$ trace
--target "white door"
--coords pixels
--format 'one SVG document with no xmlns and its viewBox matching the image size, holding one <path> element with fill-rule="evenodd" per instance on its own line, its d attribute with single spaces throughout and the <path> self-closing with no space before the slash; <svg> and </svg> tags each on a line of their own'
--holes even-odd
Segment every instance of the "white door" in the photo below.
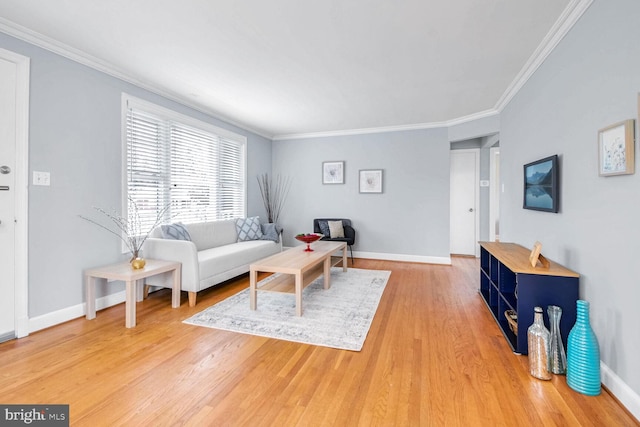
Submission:
<svg viewBox="0 0 640 427">
<path fill-rule="evenodd" d="M 26 325 L 27 315 L 26 250 L 27 246 L 26 237 L 27 204 L 26 191 L 27 183 L 26 176 L 28 144 L 28 89 L 29 59 L 0 49 L 0 342 L 29 334 Z"/>
<path fill-rule="evenodd" d="M 478 190 L 479 168 L 479 149 L 466 149 L 464 150 L 452 150 L 450 157 L 450 253 L 455 254 L 477 256 L 478 240 L 478 205 L 479 195 Z"/>
<path fill-rule="evenodd" d="M 14 260 L 15 238 L 15 200 L 14 196 L 15 182 L 15 169 L 16 147 L 15 129 L 16 111 L 15 105 L 16 83 L 16 67 L 14 63 L 0 59 L 0 342 L 15 337 L 15 264 Z"/>
</svg>

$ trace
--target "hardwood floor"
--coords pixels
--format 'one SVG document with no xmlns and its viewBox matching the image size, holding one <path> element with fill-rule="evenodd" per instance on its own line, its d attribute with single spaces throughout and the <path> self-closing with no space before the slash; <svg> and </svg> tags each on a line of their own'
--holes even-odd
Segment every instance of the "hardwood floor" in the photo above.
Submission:
<svg viewBox="0 0 640 427">
<path fill-rule="evenodd" d="M 640 425 L 605 389 L 599 397 L 588 397 L 570 390 L 563 375 L 544 383 L 528 375 L 527 357 L 513 354 L 478 293 L 478 260 L 454 257 L 452 266 L 444 266 L 356 259 L 356 268 L 393 270 L 362 351 L 352 352 L 256 337 L 182 324 L 182 320 L 250 285 L 247 275 L 227 284 L 198 294 L 198 305 L 191 309 L 183 292 L 181 308 L 171 309 L 171 291 L 160 290 L 138 305 L 137 328 L 124 329 L 124 303 L 99 312 L 91 322 L 81 318 L 0 345 L 0 403 L 69 403 L 71 425 L 84 426 L 244 425 L 259 426 L 319 425 L 470 426 L 635 426 Z"/>
</svg>

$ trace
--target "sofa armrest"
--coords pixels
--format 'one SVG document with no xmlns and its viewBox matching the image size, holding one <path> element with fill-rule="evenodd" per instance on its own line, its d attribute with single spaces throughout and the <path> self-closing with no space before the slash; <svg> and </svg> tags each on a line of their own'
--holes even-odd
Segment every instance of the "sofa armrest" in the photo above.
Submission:
<svg viewBox="0 0 640 427">
<path fill-rule="evenodd" d="M 355 237 L 356 233 L 355 229 L 351 226 L 347 225 L 344 226 L 344 230 L 345 238 L 346 238 L 353 242 L 355 242 Z"/>
<path fill-rule="evenodd" d="M 144 257 L 151 259 L 156 259 L 174 261 L 182 263 L 181 274 L 181 289 L 184 291 L 195 292 L 199 291 L 200 282 L 199 273 L 199 266 L 196 246 L 193 242 L 189 241 L 158 238 L 148 238 L 145 242 L 143 250 Z M 152 285 L 161 286 L 166 286 L 161 282 L 150 278 L 147 282 Z"/>
</svg>

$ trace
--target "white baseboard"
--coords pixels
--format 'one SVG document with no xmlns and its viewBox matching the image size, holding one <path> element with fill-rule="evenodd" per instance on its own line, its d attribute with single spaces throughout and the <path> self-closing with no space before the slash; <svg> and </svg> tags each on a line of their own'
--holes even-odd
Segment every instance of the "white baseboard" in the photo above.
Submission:
<svg viewBox="0 0 640 427">
<path fill-rule="evenodd" d="M 29 319 L 29 324 L 28 328 L 30 333 L 34 332 L 63 323 L 86 315 L 86 303 L 82 303 L 74 306 L 68 307 L 64 309 L 49 313 Z M 113 306 L 125 302 L 126 294 L 125 290 L 117 293 L 112 294 L 96 299 L 96 311 Z"/>
<path fill-rule="evenodd" d="M 398 261 L 434 264 L 451 265 L 451 257 L 445 257 L 423 256 L 417 255 L 395 254 L 371 252 L 353 251 L 354 258 L 376 259 L 379 260 Z M 284 251 L 293 247 L 283 246 Z M 347 256 L 351 256 L 349 252 Z"/>
<path fill-rule="evenodd" d="M 20 334 L 20 336 L 25 336 L 31 333 L 57 325 L 86 315 L 86 303 L 82 303 L 40 316 L 28 319 L 27 333 Z M 359 258 L 398 261 L 434 264 L 451 265 L 451 257 L 446 257 L 422 256 L 416 255 L 394 254 L 371 252 L 361 252 L 355 251 L 353 256 Z M 111 294 L 97 299 L 96 304 L 96 310 L 100 310 L 117 304 L 124 303 L 126 294 L 124 290 L 117 293 Z M 282 249 L 288 249 L 287 246 Z"/>
<path fill-rule="evenodd" d="M 396 254 L 354 251 L 354 258 L 376 259 L 381 260 L 398 261 L 422 263 L 433 264 L 451 265 L 451 257 L 422 256 L 418 255 Z"/>
<path fill-rule="evenodd" d="M 638 420 L 640 420 L 640 396 L 635 392 L 605 364 L 601 360 L 601 379 L 602 383 L 629 412 Z"/>
</svg>

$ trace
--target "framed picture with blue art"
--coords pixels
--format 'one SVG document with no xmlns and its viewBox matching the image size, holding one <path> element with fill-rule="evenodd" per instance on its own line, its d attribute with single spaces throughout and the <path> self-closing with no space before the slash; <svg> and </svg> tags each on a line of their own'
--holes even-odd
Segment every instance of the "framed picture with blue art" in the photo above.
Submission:
<svg viewBox="0 0 640 427">
<path fill-rule="evenodd" d="M 558 155 L 554 155 L 524 165 L 524 193 L 523 208 L 533 210 L 557 213 L 559 206 L 559 176 Z"/>
<path fill-rule="evenodd" d="M 598 136 L 599 162 L 599 176 L 608 176 L 628 174 L 634 174 L 634 132 L 635 124 L 633 119 L 629 119 L 615 124 L 600 130 Z"/>
</svg>

